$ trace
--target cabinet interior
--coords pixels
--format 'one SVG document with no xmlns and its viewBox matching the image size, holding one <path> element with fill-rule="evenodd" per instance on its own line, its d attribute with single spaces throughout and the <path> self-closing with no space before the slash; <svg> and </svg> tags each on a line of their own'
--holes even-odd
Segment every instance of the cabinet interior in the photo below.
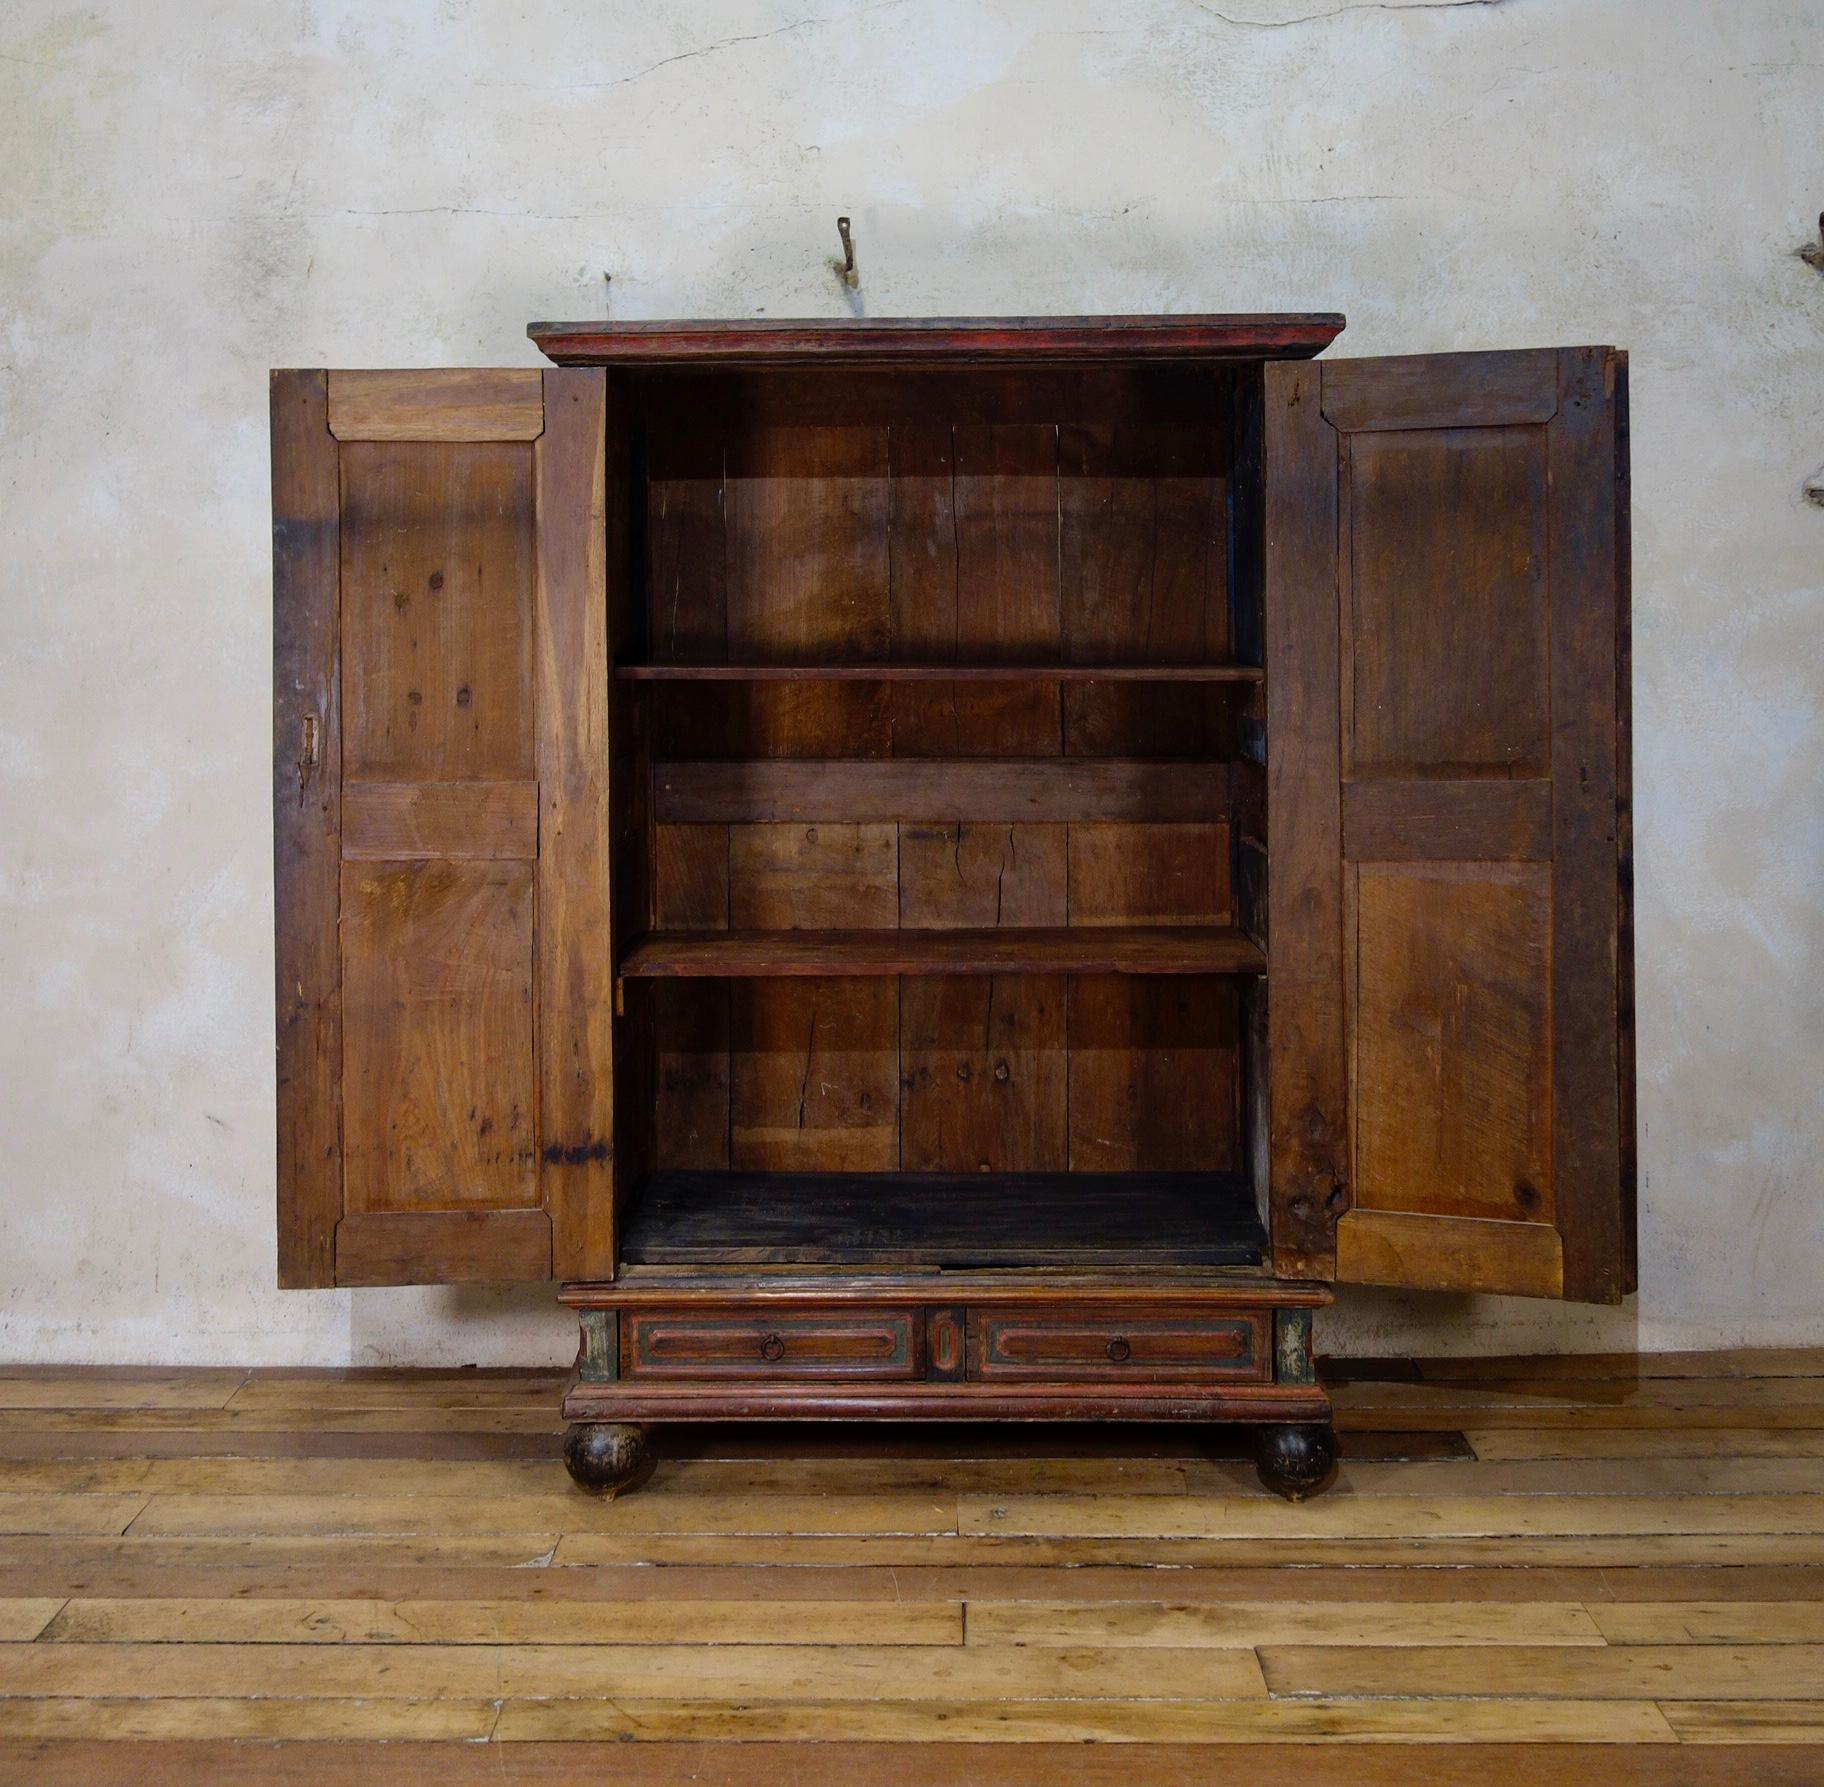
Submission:
<svg viewBox="0 0 1824 1787">
<path fill-rule="evenodd" d="M 1164 369 L 617 372 L 609 398 L 609 534 L 618 1249 L 623 1266 L 1259 1265 L 1265 1240 L 1252 1173 L 1257 1037 L 1264 1023 L 1264 747 L 1258 520 L 1258 366 Z"/>
</svg>

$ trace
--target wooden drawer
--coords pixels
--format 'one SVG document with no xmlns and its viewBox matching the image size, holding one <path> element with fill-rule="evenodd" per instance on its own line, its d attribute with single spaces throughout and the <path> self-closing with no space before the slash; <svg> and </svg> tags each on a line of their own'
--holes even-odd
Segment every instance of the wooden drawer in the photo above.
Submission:
<svg viewBox="0 0 1824 1787">
<path fill-rule="evenodd" d="M 1271 1377 L 1270 1316 L 1264 1313 L 1132 1312 L 1098 1310 L 1080 1314 L 1061 1308 L 970 1310 L 967 1325 L 967 1372 L 970 1379 L 999 1380 L 1269 1381 Z"/>
<path fill-rule="evenodd" d="M 808 1309 L 741 1312 L 654 1309 L 627 1312 L 622 1319 L 622 1377 L 633 1378 L 727 1379 L 909 1379 L 922 1376 L 924 1360 L 922 1310 L 825 1311 Z"/>
</svg>

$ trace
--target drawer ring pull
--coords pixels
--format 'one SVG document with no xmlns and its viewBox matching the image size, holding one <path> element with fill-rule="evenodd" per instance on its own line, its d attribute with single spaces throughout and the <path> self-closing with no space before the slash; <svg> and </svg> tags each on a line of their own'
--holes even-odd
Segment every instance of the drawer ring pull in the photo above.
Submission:
<svg viewBox="0 0 1824 1787">
<path fill-rule="evenodd" d="M 1131 1357 L 1131 1346 L 1126 1338 L 1117 1336 L 1107 1341 L 1106 1350 L 1108 1358 L 1117 1364 L 1125 1362 Z"/>
<path fill-rule="evenodd" d="M 760 1343 L 760 1353 L 763 1359 L 770 1361 L 777 1361 L 783 1357 L 785 1350 L 785 1342 L 778 1333 L 769 1333 L 763 1337 Z"/>
</svg>

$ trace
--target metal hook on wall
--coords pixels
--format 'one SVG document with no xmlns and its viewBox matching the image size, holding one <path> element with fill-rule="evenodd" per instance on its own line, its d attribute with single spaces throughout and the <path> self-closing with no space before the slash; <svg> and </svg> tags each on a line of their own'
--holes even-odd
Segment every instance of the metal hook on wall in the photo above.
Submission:
<svg viewBox="0 0 1824 1787">
<path fill-rule="evenodd" d="M 844 215 L 837 218 L 837 227 L 844 254 L 840 260 L 832 259 L 830 264 L 840 282 L 850 291 L 857 290 L 859 281 L 849 216 Z"/>
</svg>

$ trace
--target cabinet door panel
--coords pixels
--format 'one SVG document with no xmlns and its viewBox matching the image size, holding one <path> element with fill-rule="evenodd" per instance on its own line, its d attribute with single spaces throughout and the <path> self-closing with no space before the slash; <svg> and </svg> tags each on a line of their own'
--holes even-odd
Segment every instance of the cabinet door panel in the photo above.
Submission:
<svg viewBox="0 0 1824 1787">
<path fill-rule="evenodd" d="M 1422 1287 L 1615 1300 L 1631 1285 L 1633 1250 L 1631 1027 L 1628 966 L 1625 358 L 1605 348 L 1269 367 L 1266 385 L 1271 1197 L 1276 1267 L 1283 1273 Z"/>
<path fill-rule="evenodd" d="M 287 1285 L 400 1283 L 548 1277 L 554 1260 L 569 1274 L 612 1273 L 610 1160 L 604 492 L 605 376 L 584 371 L 273 375 L 280 1282 Z"/>
</svg>

